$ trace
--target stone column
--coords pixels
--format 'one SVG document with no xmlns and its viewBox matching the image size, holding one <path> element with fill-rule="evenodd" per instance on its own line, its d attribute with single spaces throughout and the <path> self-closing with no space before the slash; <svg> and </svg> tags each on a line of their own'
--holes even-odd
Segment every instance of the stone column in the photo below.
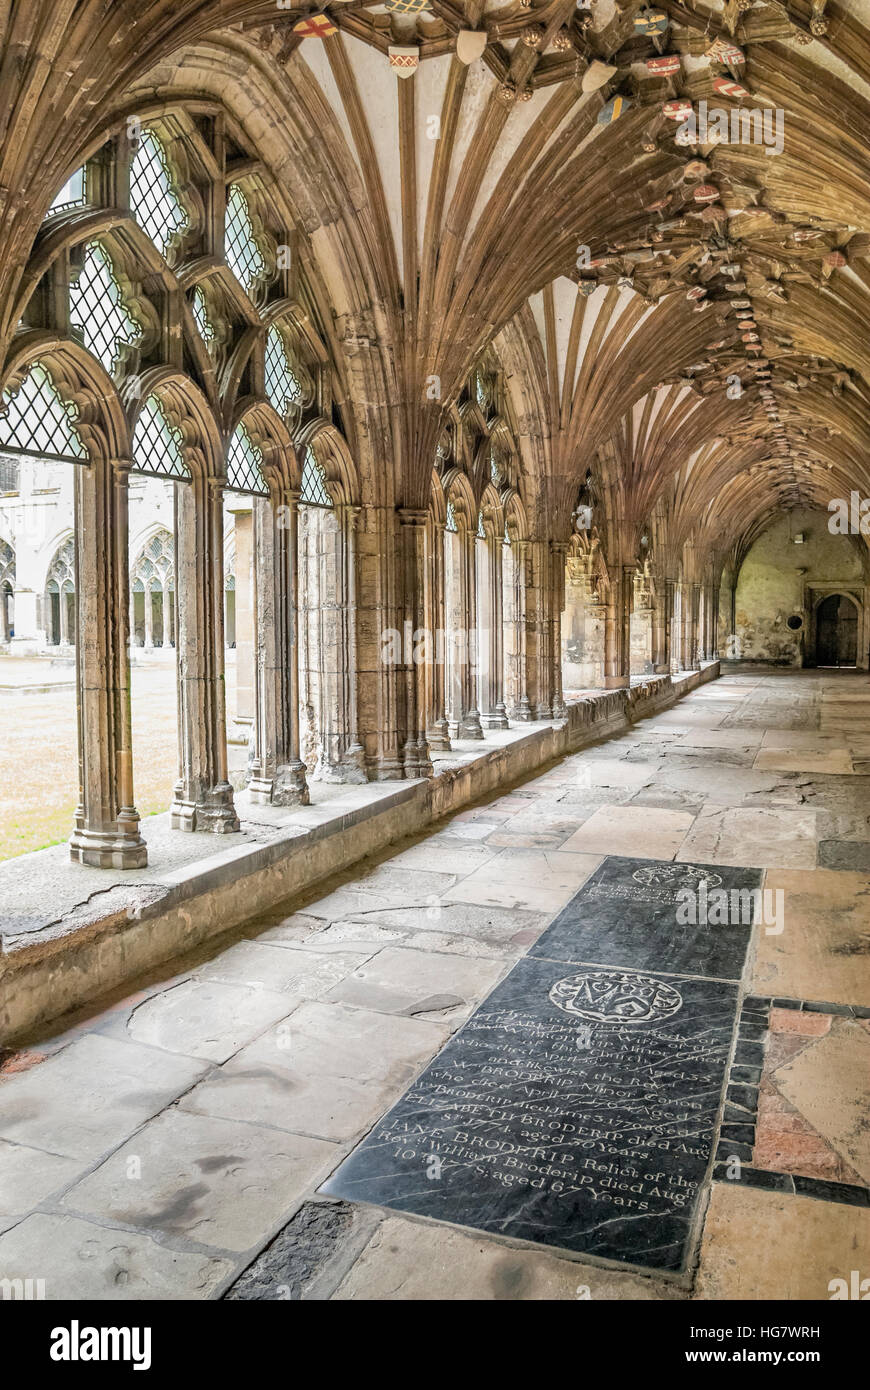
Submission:
<svg viewBox="0 0 870 1390">
<path fill-rule="evenodd" d="M 505 547 L 503 569 L 506 573 L 504 591 L 504 638 L 506 675 L 507 711 L 510 719 L 527 723 L 532 717 L 528 694 L 526 667 L 525 570 L 527 542 L 517 539 Z"/>
<path fill-rule="evenodd" d="M 549 598 L 550 626 L 549 643 L 551 666 L 552 713 L 554 718 L 563 717 L 567 712 L 563 694 L 562 646 L 561 629 L 562 613 L 565 606 L 565 581 L 566 561 L 569 545 L 563 542 L 550 542 L 550 594 Z"/>
<path fill-rule="evenodd" d="M 681 670 L 682 650 L 682 593 L 678 582 L 672 579 L 666 581 L 668 588 L 668 642 L 669 664 L 671 675 L 677 674 Z"/>
<path fill-rule="evenodd" d="M 633 596 L 633 566 L 622 566 L 614 569 L 608 594 L 605 615 L 605 687 L 609 689 L 628 688 L 630 684 L 630 626 Z"/>
<path fill-rule="evenodd" d="M 320 774 L 325 780 L 360 783 L 366 781 L 363 750 L 358 737 L 356 671 L 356 584 L 355 525 L 360 508 L 347 504 L 337 504 L 332 511 L 322 513 L 319 590 L 324 619 L 331 613 L 335 621 L 320 623 L 323 636 L 322 726 L 321 734 L 323 758 Z"/>
<path fill-rule="evenodd" d="M 296 631 L 297 617 L 297 494 L 288 491 L 279 510 L 265 497 L 254 502 L 253 525 L 256 582 L 255 589 L 256 654 L 255 671 L 255 753 L 248 790 L 251 803 L 282 805 L 308 804 L 309 796 L 304 766 L 299 755 L 299 690 Z"/>
<path fill-rule="evenodd" d="M 672 587 L 667 580 L 662 578 L 655 585 L 654 602 L 652 622 L 652 665 L 654 674 L 667 674 L 669 670 L 669 646 L 670 612 L 669 605 L 673 602 Z"/>
<path fill-rule="evenodd" d="M 237 499 L 233 499 L 230 509 L 233 515 L 235 546 L 235 604 L 234 608 L 236 689 L 235 709 L 231 718 L 230 725 L 234 739 L 248 740 L 255 717 L 256 697 L 255 693 L 256 605 L 257 607 L 253 509 L 248 498 L 241 507 Z"/>
<path fill-rule="evenodd" d="M 399 588 L 403 564 L 399 551 L 401 525 L 393 507 L 362 506 L 355 527 L 358 584 L 357 621 L 357 669 L 358 723 L 368 779 L 375 780 L 401 780 L 405 773 L 400 750 L 406 740 L 403 729 L 405 696 L 405 672 L 398 653 L 402 645 L 404 616 L 403 595 Z"/>
<path fill-rule="evenodd" d="M 551 595 L 549 545 L 545 542 L 529 540 L 528 544 L 526 576 L 526 643 L 527 661 L 526 666 L 529 697 L 535 720 L 549 720 L 552 716 L 552 661 L 550 651 L 551 630 L 548 608 Z"/>
<path fill-rule="evenodd" d="M 431 751 L 449 751 L 451 747 L 446 712 L 445 678 L 446 674 L 444 549 L 443 530 L 429 513 L 427 517 L 426 532 L 426 597 L 427 659 L 425 663 L 427 728 L 427 743 Z"/>
<path fill-rule="evenodd" d="M 460 520 L 458 532 L 445 531 L 445 580 L 447 627 L 447 719 L 451 738 L 483 739 L 483 732 L 475 702 L 476 683 L 472 665 L 476 665 L 476 620 L 474 555 L 475 535 Z"/>
<path fill-rule="evenodd" d="M 477 587 L 479 690 L 481 723 L 484 728 L 508 728 L 504 699 L 503 607 L 502 594 L 503 581 L 501 543 L 497 538 L 487 535 L 486 539 L 477 538 L 475 544 L 475 562 Z"/>
<path fill-rule="evenodd" d="M 426 732 L 430 713 L 427 707 L 427 687 L 432 683 L 427 676 L 427 656 L 425 638 L 427 626 L 427 553 L 426 540 L 428 512 L 422 509 L 400 508 L 398 512 L 401 565 L 398 572 L 403 609 L 402 630 L 402 683 L 404 714 L 402 759 L 405 778 L 428 777 L 434 775 Z"/>
<path fill-rule="evenodd" d="M 80 793 L 70 845 L 70 858 L 87 866 L 121 869 L 146 867 L 147 853 L 134 803 L 129 660 L 128 493 L 129 461 L 94 461 L 86 466 L 75 466 L 74 492 L 76 561 L 77 646 L 76 667 Z"/>
<path fill-rule="evenodd" d="M 179 699 L 179 776 L 171 809 L 171 825 L 179 830 L 233 833 L 240 828 L 227 773 L 226 708 L 224 670 L 223 551 L 223 516 L 220 480 L 196 474 L 191 482 L 175 482 L 175 530 L 177 621 L 177 668 Z"/>
<path fill-rule="evenodd" d="M 681 586 L 680 598 L 681 624 L 681 655 L 682 669 L 688 671 L 698 669 L 697 657 L 699 599 L 699 587 L 695 584 L 684 581 Z"/>
</svg>

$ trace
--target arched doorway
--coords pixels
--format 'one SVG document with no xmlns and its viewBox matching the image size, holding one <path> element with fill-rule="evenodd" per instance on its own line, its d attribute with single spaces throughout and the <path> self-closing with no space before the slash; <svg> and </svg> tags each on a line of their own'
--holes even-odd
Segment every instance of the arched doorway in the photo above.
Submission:
<svg viewBox="0 0 870 1390">
<path fill-rule="evenodd" d="M 855 667 L 857 660 L 858 611 L 853 600 L 842 594 L 831 594 L 822 601 L 816 612 L 816 664 L 820 667 Z"/>
</svg>

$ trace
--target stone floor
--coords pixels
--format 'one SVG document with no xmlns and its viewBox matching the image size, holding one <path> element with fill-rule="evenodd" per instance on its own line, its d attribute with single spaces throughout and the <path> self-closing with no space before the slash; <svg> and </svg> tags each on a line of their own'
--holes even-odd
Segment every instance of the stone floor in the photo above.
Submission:
<svg viewBox="0 0 870 1390">
<path fill-rule="evenodd" d="M 319 889 L 316 900 L 291 903 L 240 931 L 217 954 L 181 962 L 175 976 L 144 980 L 138 992 L 0 1060 L 0 1277 L 45 1278 L 48 1298 L 627 1299 L 830 1299 L 829 1281 L 870 1270 L 870 677 L 857 675 L 736 669 L 662 713 L 443 823 L 430 834 Z M 755 926 L 742 988 L 750 1051 L 763 1039 L 762 1066 L 733 1070 L 722 1141 L 702 1194 L 696 1258 L 686 1277 L 664 1277 L 318 1194 L 323 1183 L 608 855 L 762 868 L 765 888 L 782 891 L 782 932 Z"/>
</svg>

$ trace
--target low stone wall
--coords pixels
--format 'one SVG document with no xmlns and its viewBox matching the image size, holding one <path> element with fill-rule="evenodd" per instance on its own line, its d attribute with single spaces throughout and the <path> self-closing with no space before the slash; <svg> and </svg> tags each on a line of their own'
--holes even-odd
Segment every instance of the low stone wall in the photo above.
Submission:
<svg viewBox="0 0 870 1390">
<path fill-rule="evenodd" d="M 399 784 L 386 795 L 381 784 L 377 798 L 303 830 L 293 829 L 266 844 L 230 848 L 169 877 L 169 881 L 136 886 L 112 883 L 51 925 L 37 932 L 0 934 L 0 1042 L 18 1042 L 43 1025 L 135 981 L 140 976 L 226 932 L 366 857 L 426 828 L 432 822 L 536 772 L 542 766 L 673 705 L 676 699 L 719 674 L 718 662 L 695 672 L 657 677 L 626 690 L 605 691 L 569 704 L 565 717 L 435 774 L 434 778 Z"/>
</svg>

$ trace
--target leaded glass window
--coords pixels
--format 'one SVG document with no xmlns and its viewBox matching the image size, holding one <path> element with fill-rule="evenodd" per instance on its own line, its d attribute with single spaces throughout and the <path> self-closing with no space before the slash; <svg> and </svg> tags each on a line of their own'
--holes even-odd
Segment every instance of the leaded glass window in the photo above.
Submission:
<svg viewBox="0 0 870 1390">
<path fill-rule="evenodd" d="M 197 286 L 194 292 L 191 306 L 193 317 L 200 335 L 207 347 L 211 347 L 215 339 L 215 330 L 208 313 L 208 307 L 205 295 L 201 287 Z"/>
<path fill-rule="evenodd" d="M 126 307 L 109 253 L 97 241 L 87 245 L 83 266 L 77 280 L 70 288 L 70 321 L 80 332 L 87 349 L 101 361 L 110 374 L 114 374 L 131 349 L 141 341 L 143 329 Z"/>
<path fill-rule="evenodd" d="M 74 540 L 71 536 L 58 548 L 48 572 L 46 587 L 47 592 L 73 591 L 75 587 L 75 551 Z"/>
<path fill-rule="evenodd" d="M 445 529 L 449 532 L 455 533 L 458 529 L 456 519 L 454 501 L 448 501 L 446 508 L 446 518 Z"/>
<path fill-rule="evenodd" d="M 154 534 L 142 550 L 135 564 L 131 570 L 131 584 L 135 591 L 140 592 L 146 590 L 151 591 L 157 588 L 167 591 L 174 590 L 174 542 L 172 534 L 164 528 Z"/>
<path fill-rule="evenodd" d="M 0 540 L 0 594 L 6 586 L 10 587 L 14 586 L 16 569 L 14 552 L 7 542 Z"/>
<path fill-rule="evenodd" d="M 301 484 L 300 503 L 317 506 L 331 508 L 333 503 L 326 486 L 326 477 L 324 469 L 317 459 L 311 446 L 306 446 L 304 451 Z"/>
<path fill-rule="evenodd" d="M 182 431 L 171 423 L 158 397 L 154 394 L 146 399 L 140 412 L 134 432 L 132 445 L 133 459 L 133 471 L 163 478 L 190 480 L 191 474 L 184 457 L 184 443 Z"/>
<path fill-rule="evenodd" d="M 283 336 L 279 329 L 273 325 L 267 332 L 265 355 L 265 388 L 267 397 L 279 415 L 285 418 L 292 408 L 303 405 L 304 395 L 302 384 L 293 369 Z"/>
<path fill-rule="evenodd" d="M 227 263 L 248 294 L 256 283 L 263 280 L 266 274 L 266 261 L 255 237 L 247 198 L 238 184 L 232 184 L 229 189 L 227 201 L 225 227 L 225 252 Z"/>
<path fill-rule="evenodd" d="M 229 490 L 269 497 L 269 491 L 262 470 L 262 452 L 251 438 L 244 425 L 240 424 L 236 429 L 230 441 L 227 457 L 227 486 Z"/>
<path fill-rule="evenodd" d="M 86 201 L 85 186 L 85 171 L 83 167 L 73 173 L 70 178 L 58 192 L 49 209 L 49 213 L 65 210 L 78 206 L 84 205 Z"/>
<path fill-rule="evenodd" d="M 503 545 L 511 545 L 511 540 L 508 528 L 508 523 L 506 518 L 505 521 L 503 540 Z"/>
<path fill-rule="evenodd" d="M 130 204 L 132 213 L 143 230 L 165 256 L 169 248 L 189 226 L 189 219 L 173 180 L 164 148 L 154 132 L 145 129 L 141 135 L 130 168 Z"/>
<path fill-rule="evenodd" d="M 46 368 L 36 362 L 17 389 L 5 391 L 0 402 L 0 447 L 14 453 L 61 459 L 76 462 L 87 462 L 88 454 L 76 426 L 78 413 L 75 406 L 62 400 Z"/>
<path fill-rule="evenodd" d="M 478 538 L 486 539 L 486 533 L 484 524 L 482 511 L 479 510 L 477 530 L 476 534 Z"/>
<path fill-rule="evenodd" d="M 20 489 L 20 465 L 17 459 L 5 457 L 0 457 L 0 494 L 7 493 L 17 493 Z"/>
</svg>

